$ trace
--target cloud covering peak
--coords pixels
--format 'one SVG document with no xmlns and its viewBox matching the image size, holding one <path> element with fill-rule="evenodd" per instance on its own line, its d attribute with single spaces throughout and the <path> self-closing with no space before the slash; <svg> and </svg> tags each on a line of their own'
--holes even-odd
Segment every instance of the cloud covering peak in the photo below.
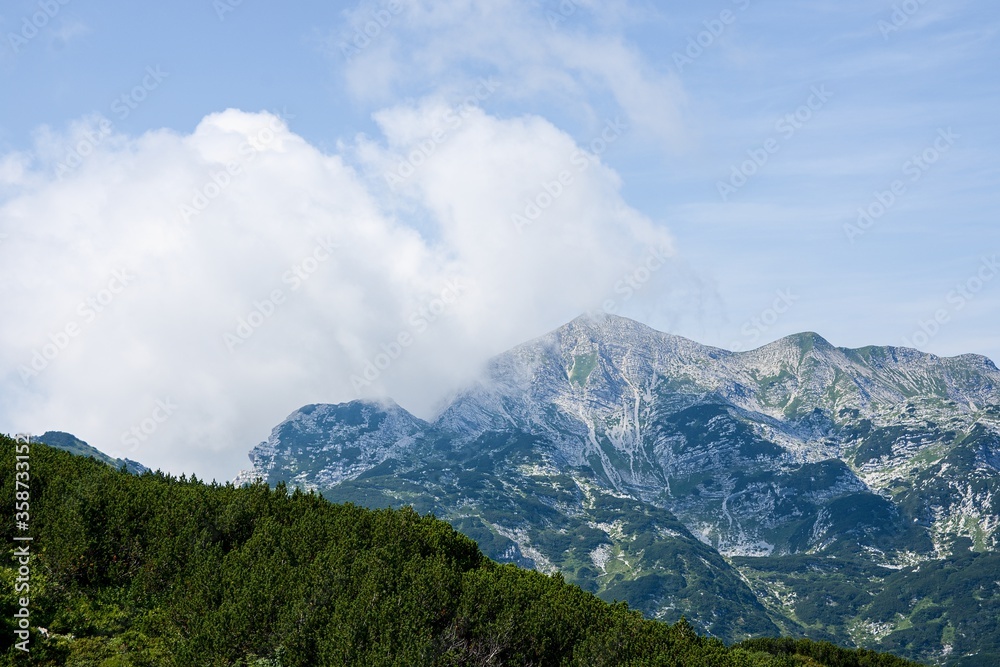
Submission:
<svg viewBox="0 0 1000 667">
<path fill-rule="evenodd" d="M 5 422 L 28 432 L 58 428 L 79 434 L 114 456 L 128 456 L 152 467 L 228 479 L 242 466 L 247 450 L 287 413 L 303 404 L 391 394 L 408 409 L 428 416 L 442 397 L 473 375 L 486 357 L 591 308 L 628 309 L 653 292 L 622 288 L 622 279 L 638 271 L 647 281 L 651 256 L 662 266 L 673 251 L 666 229 L 631 208 L 621 198 L 619 177 L 601 161 L 599 152 L 628 128 L 623 121 L 610 120 L 600 142 L 584 146 L 538 115 L 500 118 L 473 104 L 427 99 L 376 113 L 380 137 L 362 136 L 330 155 L 297 136 L 278 115 L 230 110 L 206 116 L 191 134 L 155 130 L 134 138 L 117 133 L 99 116 L 64 133 L 44 132 L 33 151 L 9 156 L 2 171 L 8 196 L 0 209 L 0 272 L 6 301 L 17 317 L 0 328 Z"/>
</svg>

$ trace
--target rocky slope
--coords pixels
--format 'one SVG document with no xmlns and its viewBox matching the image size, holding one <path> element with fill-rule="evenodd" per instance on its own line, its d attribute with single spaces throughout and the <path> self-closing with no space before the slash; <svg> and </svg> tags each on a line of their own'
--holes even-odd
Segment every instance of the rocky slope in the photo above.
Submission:
<svg viewBox="0 0 1000 667">
<path fill-rule="evenodd" d="M 250 454 L 254 468 L 243 475 L 318 489 L 330 498 L 375 506 L 410 504 L 443 517 L 476 539 L 491 557 L 564 573 L 568 579 L 607 598 L 625 599 L 651 616 L 674 620 L 683 613 L 703 629 L 731 640 L 777 627 L 791 632 L 878 646 L 905 630 L 920 601 L 877 621 L 865 618 L 875 586 L 890 587 L 915 566 L 996 551 L 1000 518 L 1000 372 L 990 360 L 974 354 L 945 359 L 904 348 L 839 349 L 813 333 L 794 335 L 753 351 L 736 353 L 700 345 L 616 316 L 595 319 L 584 317 L 492 359 L 483 380 L 458 395 L 433 423 L 422 422 L 395 404 L 357 402 L 336 406 L 308 406 L 293 414 Z M 847 577 L 863 596 L 832 603 L 853 612 L 831 623 L 797 609 L 795 577 L 780 574 L 806 557 L 857 563 L 863 575 Z M 962 631 L 953 624 L 936 641 L 898 651 L 933 661 L 951 659 L 963 651 Z"/>
</svg>

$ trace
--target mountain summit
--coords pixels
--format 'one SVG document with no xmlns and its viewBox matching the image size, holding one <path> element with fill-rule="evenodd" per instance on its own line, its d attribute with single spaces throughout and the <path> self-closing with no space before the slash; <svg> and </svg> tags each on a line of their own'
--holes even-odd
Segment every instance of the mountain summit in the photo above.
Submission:
<svg viewBox="0 0 1000 667">
<path fill-rule="evenodd" d="M 864 620 L 861 597 L 832 601 L 838 621 L 813 625 L 772 568 L 793 558 L 859 564 L 851 584 L 863 592 L 897 571 L 997 548 L 1000 503 L 1000 372 L 990 360 L 976 355 L 945 358 L 897 347 L 836 348 L 816 333 L 796 334 L 748 352 L 732 352 L 699 344 L 618 316 L 583 317 L 491 359 L 482 379 L 458 394 L 432 423 L 417 419 L 395 404 L 358 401 L 336 406 L 306 406 L 292 415 L 250 454 L 254 469 L 243 475 L 317 489 L 330 498 L 374 506 L 410 506 L 437 514 L 477 540 L 487 555 L 548 571 L 559 570 L 570 580 L 609 599 L 623 599 L 651 616 L 675 621 L 682 613 L 708 632 L 732 639 L 776 628 L 865 645 L 881 642 L 909 617 L 907 608 L 885 621 Z M 939 631 L 933 652 L 909 654 L 931 659 L 947 652 Z"/>
</svg>

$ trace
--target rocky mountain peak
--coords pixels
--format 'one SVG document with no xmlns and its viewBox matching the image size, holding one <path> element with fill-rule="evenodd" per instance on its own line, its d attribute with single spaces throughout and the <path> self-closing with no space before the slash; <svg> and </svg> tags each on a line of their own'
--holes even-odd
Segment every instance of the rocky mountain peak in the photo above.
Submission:
<svg viewBox="0 0 1000 667">
<path fill-rule="evenodd" d="M 974 550 L 993 553 L 1000 545 L 1000 373 L 991 361 L 973 354 L 945 359 L 901 347 L 840 348 L 811 332 L 789 336 L 751 351 L 734 353 L 661 332 L 620 316 L 585 316 L 492 358 L 482 379 L 458 394 L 435 420 L 425 423 L 390 401 L 306 406 L 292 414 L 250 453 L 256 476 L 321 490 L 327 497 L 375 506 L 411 505 L 450 521 L 496 559 L 563 573 L 570 581 L 669 621 L 684 613 L 703 629 L 730 639 L 764 629 L 783 613 L 779 604 L 769 617 L 742 578 L 772 566 L 781 572 L 810 558 L 810 568 L 839 568 L 844 562 L 884 573 Z M 779 577 L 768 573 L 758 580 L 762 604 L 795 588 L 792 583 L 769 589 Z M 725 582 L 726 596 L 704 607 L 704 586 Z"/>
</svg>

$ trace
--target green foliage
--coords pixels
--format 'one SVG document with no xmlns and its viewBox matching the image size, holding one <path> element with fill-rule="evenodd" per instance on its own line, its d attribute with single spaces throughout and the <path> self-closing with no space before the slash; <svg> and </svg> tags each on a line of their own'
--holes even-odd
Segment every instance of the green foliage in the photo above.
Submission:
<svg viewBox="0 0 1000 667">
<path fill-rule="evenodd" d="M 737 573 L 714 549 L 696 539 L 674 515 L 660 507 L 613 495 L 587 484 L 581 470 L 553 471 L 539 454 L 538 439 L 519 432 L 487 432 L 473 444 L 451 453 L 447 460 L 423 459 L 419 466 L 390 471 L 373 470 L 358 478 L 323 490 L 323 496 L 336 502 L 352 502 L 373 508 L 414 506 L 419 512 L 432 512 L 478 543 L 481 550 L 492 559 L 531 568 L 539 567 L 539 554 L 568 581 L 609 602 L 621 600 L 650 617 L 673 623 L 684 614 L 699 631 L 733 643 L 748 637 L 780 633 L 762 606 Z M 519 531 L 522 543 L 530 542 L 532 557 L 523 553 L 508 531 Z M 594 563 L 598 548 L 608 549 L 607 568 Z M 613 536 L 600 527 L 619 526 Z M 705 419 L 719 415 L 713 408 Z"/>
<path fill-rule="evenodd" d="M 1000 554 L 964 552 L 945 560 L 930 561 L 897 570 L 875 566 L 858 559 L 830 559 L 819 556 L 794 556 L 736 559 L 735 564 L 762 588 L 768 585 L 778 590 L 795 591 L 784 612 L 798 625 L 786 630 L 815 639 L 827 639 L 843 644 L 857 644 L 919 660 L 951 665 L 1000 664 L 986 659 L 1000 654 L 1000 638 L 995 631 L 1000 614 L 1000 586 L 996 574 L 1000 569 Z M 874 626 L 884 629 L 877 637 L 867 634 Z"/>
<path fill-rule="evenodd" d="M 5 628 L 0 647 L 0 665 L 36 665 L 297 667 L 310 665 L 473 666 L 489 665 L 787 667 L 806 665 L 896 667 L 902 660 L 805 643 L 757 642 L 730 649 L 718 640 L 699 637 L 684 619 L 672 626 L 648 620 L 622 603 L 608 604 L 562 579 L 487 560 L 472 541 L 445 523 L 409 509 L 372 511 L 348 504 L 334 505 L 318 496 L 260 484 L 238 488 L 148 472 L 138 477 L 37 443 L 31 449 L 32 649 L 27 657 L 11 646 L 14 572 L 7 559 L 0 567 Z M 0 435 L 2 498 L 13 498 L 14 442 Z M 597 537 L 581 530 L 569 536 L 590 546 Z M 3 540 L 12 545 L 13 525 L 3 522 Z M 44 627 L 51 634 L 44 639 L 36 629 Z"/>
<path fill-rule="evenodd" d="M 583 386 L 590 375 L 597 366 L 598 354 L 595 352 L 587 354 L 574 356 L 574 361 L 569 374 L 569 380 L 571 384 L 576 384 Z"/>
<path fill-rule="evenodd" d="M 780 639 L 762 638 L 748 640 L 738 645 L 746 650 L 763 652 L 773 655 L 804 659 L 799 664 L 820 664 L 829 667 L 904 667 L 913 663 L 897 657 L 865 650 L 853 651 L 843 649 L 826 642 L 814 642 L 809 640 L 784 638 Z"/>
</svg>

